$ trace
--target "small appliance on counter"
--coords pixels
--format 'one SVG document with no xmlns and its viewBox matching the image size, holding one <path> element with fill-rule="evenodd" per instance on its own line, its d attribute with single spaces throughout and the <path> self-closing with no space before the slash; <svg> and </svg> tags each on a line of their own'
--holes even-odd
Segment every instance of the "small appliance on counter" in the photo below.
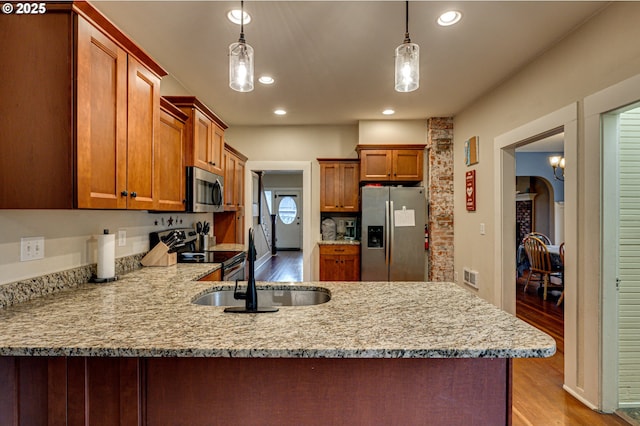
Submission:
<svg viewBox="0 0 640 426">
<path fill-rule="evenodd" d="M 331 218 L 325 218 L 321 224 L 322 240 L 327 241 L 331 241 L 336 240 L 337 235 L 336 234 L 336 225 L 335 221 Z"/>
<path fill-rule="evenodd" d="M 245 276 L 245 264 L 246 254 L 244 251 L 226 250 L 211 250 L 210 246 L 208 251 L 200 249 L 200 243 L 204 228 L 204 223 L 201 223 L 201 229 L 184 228 L 155 232 L 150 233 L 150 254 L 154 250 L 156 246 L 167 246 L 166 252 L 175 255 L 177 263 L 218 263 L 222 264 L 222 279 L 225 281 L 243 280 Z M 209 224 L 205 222 L 208 228 Z"/>
<path fill-rule="evenodd" d="M 347 240 L 352 240 L 352 241 L 356 239 L 356 221 L 351 219 L 347 220 L 345 220 L 345 232 L 344 239 Z"/>
</svg>

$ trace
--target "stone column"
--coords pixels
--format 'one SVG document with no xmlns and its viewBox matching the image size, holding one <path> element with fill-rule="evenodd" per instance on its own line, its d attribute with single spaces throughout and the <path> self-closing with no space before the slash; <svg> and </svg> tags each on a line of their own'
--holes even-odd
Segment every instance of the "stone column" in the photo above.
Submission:
<svg viewBox="0 0 640 426">
<path fill-rule="evenodd" d="M 428 179 L 427 183 L 429 198 L 429 210 L 428 221 L 430 234 L 429 255 L 429 281 L 454 281 L 454 237 L 453 160 L 453 117 L 436 117 L 427 119 Z"/>
</svg>

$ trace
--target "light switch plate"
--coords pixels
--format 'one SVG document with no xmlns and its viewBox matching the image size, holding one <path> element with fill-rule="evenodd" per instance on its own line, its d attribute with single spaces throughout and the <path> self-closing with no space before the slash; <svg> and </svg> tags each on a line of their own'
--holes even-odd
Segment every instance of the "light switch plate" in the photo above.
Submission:
<svg viewBox="0 0 640 426">
<path fill-rule="evenodd" d="M 20 260 L 21 262 L 42 259 L 44 258 L 44 237 L 22 237 L 21 240 L 21 247 Z"/>
</svg>

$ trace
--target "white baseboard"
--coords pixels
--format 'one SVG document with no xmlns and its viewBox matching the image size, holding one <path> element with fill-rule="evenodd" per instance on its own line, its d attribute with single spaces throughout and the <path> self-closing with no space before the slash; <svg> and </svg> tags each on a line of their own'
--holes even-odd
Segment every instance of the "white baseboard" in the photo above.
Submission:
<svg viewBox="0 0 640 426">
<path fill-rule="evenodd" d="M 255 270 L 257 270 L 267 262 L 269 261 L 269 260 L 272 256 L 270 252 L 266 252 L 265 254 L 255 261 Z"/>
<path fill-rule="evenodd" d="M 593 410 L 598 411 L 599 411 L 599 406 L 595 405 L 570 388 L 565 384 L 564 386 L 563 384 L 563 389 L 577 399 L 586 406 Z"/>
</svg>

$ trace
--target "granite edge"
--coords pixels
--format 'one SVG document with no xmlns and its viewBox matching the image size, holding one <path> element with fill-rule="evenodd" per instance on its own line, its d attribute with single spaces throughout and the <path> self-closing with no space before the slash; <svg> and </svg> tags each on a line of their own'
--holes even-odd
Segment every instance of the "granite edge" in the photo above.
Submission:
<svg viewBox="0 0 640 426">
<path fill-rule="evenodd" d="M 182 349 L 142 348 L 84 348 L 80 347 L 58 348 L 23 348 L 17 347 L 0 349 L 0 356 L 90 356 L 113 357 L 207 357 L 230 358 L 360 358 L 408 359 L 415 358 L 421 359 L 430 358 L 546 358 L 555 354 L 557 348 L 553 347 L 534 349 L 433 349 L 426 350 L 386 349 L 275 349 L 198 349 L 194 348 Z"/>
<path fill-rule="evenodd" d="M 360 246 L 361 242 L 358 240 L 320 240 L 316 243 L 319 245 L 351 245 Z"/>
</svg>

